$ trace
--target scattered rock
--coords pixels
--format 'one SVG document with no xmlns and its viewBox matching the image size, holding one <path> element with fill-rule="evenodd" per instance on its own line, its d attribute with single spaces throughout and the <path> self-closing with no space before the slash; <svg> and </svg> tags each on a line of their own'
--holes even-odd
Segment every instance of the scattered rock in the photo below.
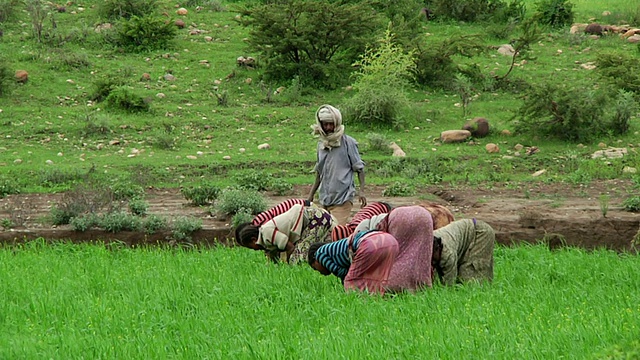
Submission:
<svg viewBox="0 0 640 360">
<path fill-rule="evenodd" d="M 160 98 L 164 98 L 167 96 L 163 93 L 158 93 L 157 92 L 156 97 Z"/>
<path fill-rule="evenodd" d="M 537 177 L 545 173 L 546 173 L 546 169 L 542 169 L 542 170 L 537 171 L 532 174 L 532 177 Z"/>
<path fill-rule="evenodd" d="M 143 73 L 140 79 L 140 81 L 150 81 L 151 79 L 151 78 L 150 74 L 146 73 Z"/>
<path fill-rule="evenodd" d="M 488 153 L 499 153 L 500 151 L 500 150 L 497 144 L 491 143 L 490 143 L 486 145 L 485 148 Z"/>
<path fill-rule="evenodd" d="M 245 153 L 246 149 L 244 148 L 240 148 L 239 151 L 241 153 Z"/>
<path fill-rule="evenodd" d="M 194 160 L 198 158 L 197 156 L 191 155 L 187 155 L 186 158 L 192 160 Z"/>
<path fill-rule="evenodd" d="M 506 129 L 504 130 L 503 131 L 502 129 L 501 134 L 506 136 L 510 136 L 512 135 L 510 131 Z"/>
<path fill-rule="evenodd" d="M 628 30 L 619 36 L 621 36 L 623 38 L 628 38 L 636 34 L 640 34 L 640 29 L 636 28 L 633 28 Z"/>
<path fill-rule="evenodd" d="M 533 147 L 528 147 L 526 150 L 526 155 L 532 155 L 538 152 L 539 152 L 539 148 L 535 146 L 531 146 Z"/>
<path fill-rule="evenodd" d="M 633 167 L 625 166 L 623 169 L 623 173 L 633 174 L 637 173 L 637 169 Z"/>
<path fill-rule="evenodd" d="M 261 150 L 265 150 L 270 149 L 270 145 L 268 143 L 265 143 L 258 145 L 258 149 Z"/>
<path fill-rule="evenodd" d="M 55 163 L 51 160 L 47 160 L 44 162 L 48 165 L 52 165 Z"/>
<path fill-rule="evenodd" d="M 602 14 L 602 16 L 609 16 L 611 15 L 611 11 L 610 11 L 606 10 L 608 11 L 603 11 Z"/>
<path fill-rule="evenodd" d="M 248 86 L 249 85 L 252 83 L 252 79 L 251 78 L 247 78 L 246 80 L 245 78 L 245 82 Z"/>
<path fill-rule="evenodd" d="M 599 150 L 593 153 L 591 157 L 592 159 L 603 158 L 622 158 L 628 153 L 626 148 L 610 148 L 603 150 Z"/>
<path fill-rule="evenodd" d="M 15 159 L 14 162 L 14 164 L 20 164 L 24 161 L 21 159 Z"/>
<path fill-rule="evenodd" d="M 209 36 L 206 36 L 204 37 L 205 41 L 209 42 L 213 41 L 213 37 Z"/>
<path fill-rule="evenodd" d="M 227 156 L 229 155 L 225 156 L 222 158 L 225 160 L 231 160 L 231 156 Z"/>
<path fill-rule="evenodd" d="M 188 14 L 188 10 L 184 8 L 180 8 L 175 12 L 179 15 L 184 16 Z"/>
<path fill-rule="evenodd" d="M 392 156 L 397 157 L 405 157 L 406 155 L 406 154 L 395 142 L 391 142 L 393 143 L 389 144 L 389 148 L 393 149 L 393 152 Z"/>
<path fill-rule="evenodd" d="M 472 136 L 480 138 L 484 137 L 488 135 L 490 129 L 488 119 L 480 117 L 477 117 L 468 121 L 463 125 L 462 130 L 466 130 L 470 131 Z"/>
<path fill-rule="evenodd" d="M 525 147 L 521 144 L 517 144 L 514 146 L 514 150 L 517 151 L 519 151 L 523 149 Z"/>
<path fill-rule="evenodd" d="M 444 143 L 451 143 L 462 142 L 466 140 L 471 136 L 471 132 L 467 130 L 447 130 L 440 133 L 440 140 Z"/>
<path fill-rule="evenodd" d="M 596 66 L 594 62 L 588 62 L 580 65 L 581 68 L 588 70 L 592 70 L 596 68 Z"/>
<path fill-rule="evenodd" d="M 186 24 L 185 23 L 182 19 L 177 19 L 174 23 L 176 27 L 179 27 L 177 28 L 181 29 L 185 28 Z"/>
<path fill-rule="evenodd" d="M 282 87 L 278 87 L 274 92 L 274 95 L 278 95 L 282 93 L 283 91 L 284 93 L 285 87 L 281 86 Z"/>
<path fill-rule="evenodd" d="M 636 43 L 640 42 L 640 35 L 636 34 L 635 34 L 628 38 L 627 37 L 627 41 L 631 43 Z"/>
<path fill-rule="evenodd" d="M 120 145 L 120 140 L 111 140 L 109 143 L 109 145 L 113 146 L 114 145 Z"/>
<path fill-rule="evenodd" d="M 576 23 L 571 26 L 570 31 L 571 34 L 576 34 L 585 30 L 588 25 L 589 24 L 583 23 Z"/>
<path fill-rule="evenodd" d="M 505 56 L 512 56 L 515 54 L 515 50 L 512 45 L 508 44 L 502 44 L 498 49 L 498 53 Z"/>
<path fill-rule="evenodd" d="M 176 77 L 172 74 L 168 73 L 163 76 L 164 80 L 169 81 L 175 81 L 176 79 Z"/>
<path fill-rule="evenodd" d="M 602 149 L 607 147 L 607 144 L 602 142 L 601 141 L 598 145 L 598 147 Z"/>
<path fill-rule="evenodd" d="M 28 80 L 28 72 L 24 70 L 17 70 L 15 73 L 15 78 L 18 83 L 22 83 L 23 84 L 27 82 Z"/>
<path fill-rule="evenodd" d="M 255 58 L 251 57 L 245 57 L 241 56 L 236 59 L 237 66 L 251 68 L 255 68 L 256 64 L 256 62 Z"/>
</svg>

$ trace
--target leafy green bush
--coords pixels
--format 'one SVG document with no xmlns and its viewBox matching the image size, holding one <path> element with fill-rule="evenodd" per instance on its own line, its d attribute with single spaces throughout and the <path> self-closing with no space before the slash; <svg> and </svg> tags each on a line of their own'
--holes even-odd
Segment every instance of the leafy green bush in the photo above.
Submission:
<svg viewBox="0 0 640 360">
<path fill-rule="evenodd" d="M 395 182 L 388 186 L 383 190 L 382 195 L 388 197 L 403 197 L 415 195 L 416 192 L 415 187 L 409 184 L 400 182 Z"/>
<path fill-rule="evenodd" d="M 169 228 L 168 222 L 166 218 L 153 214 L 151 214 L 143 219 L 142 224 L 142 228 L 146 234 L 150 235 Z"/>
<path fill-rule="evenodd" d="M 106 100 L 111 92 L 125 84 L 125 81 L 120 76 L 113 74 L 109 74 L 98 78 L 94 83 L 94 89 L 89 96 L 89 100 L 99 102 Z"/>
<path fill-rule="evenodd" d="M 20 0 L 0 0 L 0 24 L 5 23 L 17 12 L 17 7 L 20 3 Z"/>
<path fill-rule="evenodd" d="M 109 21 L 113 21 L 121 19 L 129 19 L 135 16 L 142 17 L 153 14 L 159 6 L 156 0 L 105 0 L 100 2 L 97 11 L 98 15 L 102 20 Z"/>
<path fill-rule="evenodd" d="M 241 224 L 245 223 L 250 222 L 253 220 L 253 215 L 251 214 L 251 210 L 249 210 L 242 208 L 243 209 L 239 209 L 237 213 L 232 216 L 231 220 L 231 224 L 232 228 L 236 228 Z"/>
<path fill-rule="evenodd" d="M 640 95 L 640 63 L 637 56 L 617 51 L 619 52 L 604 52 L 599 54 L 596 59 L 596 70 L 599 75 L 617 87 Z"/>
<path fill-rule="evenodd" d="M 112 181 L 110 185 L 110 189 L 113 195 L 114 200 L 129 200 L 136 199 L 144 197 L 145 191 L 140 185 L 135 184 L 130 181 L 123 179 L 119 178 Z"/>
<path fill-rule="evenodd" d="M 0 178 L 0 198 L 4 198 L 7 195 L 15 194 L 19 194 L 21 192 L 19 186 L 15 180 L 8 178 L 3 178 Z"/>
<path fill-rule="evenodd" d="M 15 73 L 11 69 L 8 63 L 4 59 L 0 58 L 0 97 L 7 95 L 10 91 L 15 80 Z"/>
<path fill-rule="evenodd" d="M 131 200 L 130 200 L 128 204 L 129 210 L 133 215 L 138 216 L 144 216 L 147 214 L 149 207 L 149 203 L 143 199 L 135 198 Z"/>
<path fill-rule="evenodd" d="M 366 140 L 368 141 L 369 149 L 373 151 L 385 152 L 386 153 L 390 152 L 389 144 L 391 144 L 384 135 L 377 133 L 368 133 L 366 136 Z"/>
<path fill-rule="evenodd" d="M 84 232 L 93 228 L 99 227 L 101 221 L 99 217 L 95 214 L 86 214 L 77 216 L 70 219 L 69 223 L 72 227 L 74 231 Z"/>
<path fill-rule="evenodd" d="M 629 110 L 633 105 L 634 101 L 632 97 L 624 96 L 624 99 L 618 102 L 610 95 L 610 91 L 604 87 L 590 88 L 588 84 L 556 85 L 549 83 L 534 87 L 526 93 L 524 101 L 516 116 L 519 120 L 516 124 L 517 131 L 540 136 L 547 136 L 575 142 L 587 141 L 609 133 L 620 134 L 627 129 Z M 575 91 L 576 87 L 583 91 Z"/>
<path fill-rule="evenodd" d="M 640 212 L 640 196 L 633 196 L 624 200 L 622 204 L 625 210 L 631 212 Z"/>
<path fill-rule="evenodd" d="M 335 88 L 346 80 L 351 70 L 351 65 L 369 42 L 373 40 L 378 26 L 377 15 L 366 2 L 344 3 L 325 0 L 284 0 L 266 4 L 253 4 L 241 10 L 240 23 L 251 28 L 249 33 L 248 42 L 252 50 L 259 53 L 266 81 L 290 81 L 297 75 L 302 83 L 319 87 Z"/>
<path fill-rule="evenodd" d="M 132 90 L 125 86 L 121 86 L 112 90 L 106 98 L 105 101 L 109 108 L 121 110 L 132 113 L 143 112 L 150 112 L 150 100 L 142 97 L 133 92 Z"/>
<path fill-rule="evenodd" d="M 377 48 L 367 48 L 364 54 L 359 61 L 354 64 L 359 68 L 355 75 L 356 79 L 353 85 L 356 94 L 345 102 L 345 113 L 348 120 L 369 125 L 397 126 L 400 120 L 399 115 L 402 109 L 408 106 L 408 101 L 405 95 L 405 90 L 409 87 L 412 80 L 415 65 L 412 59 L 412 52 L 405 53 L 403 49 L 393 43 L 393 34 L 388 30 Z"/>
<path fill-rule="evenodd" d="M 111 125 L 109 119 L 107 115 L 103 113 L 99 113 L 95 115 L 87 115 L 84 119 L 84 125 L 81 131 L 81 135 L 84 137 L 99 137 L 103 138 L 107 135 L 112 133 Z"/>
<path fill-rule="evenodd" d="M 40 184 L 44 187 L 51 188 L 62 185 L 69 185 L 75 182 L 80 181 L 85 179 L 85 173 L 77 169 L 73 170 L 67 170 L 55 168 L 45 168 L 40 170 L 38 174 Z"/>
<path fill-rule="evenodd" d="M 500 0 L 458 0 L 454 1 L 446 0 L 432 0 L 430 3 L 431 9 L 436 17 L 461 21 L 470 22 L 484 20 L 490 20 L 504 22 L 510 19 L 515 19 L 520 20 L 524 18 L 525 12 L 525 4 L 520 0 L 515 0 L 508 4 Z"/>
<path fill-rule="evenodd" d="M 232 176 L 232 178 L 236 186 L 242 189 L 258 191 L 265 191 L 269 190 L 269 186 L 272 180 L 272 176 L 269 172 L 258 170 L 250 169 L 248 170 L 243 170 L 236 173 Z"/>
<path fill-rule="evenodd" d="M 566 0 L 541 0 L 536 3 L 536 12 L 533 17 L 541 24 L 553 27 L 562 27 L 573 24 L 574 14 L 573 10 L 574 4 Z"/>
<path fill-rule="evenodd" d="M 192 205 L 199 206 L 206 205 L 214 202 L 217 198 L 220 192 L 220 189 L 217 185 L 209 183 L 203 183 L 198 185 L 185 187 L 181 188 L 181 192 L 185 199 L 189 201 Z"/>
<path fill-rule="evenodd" d="M 140 218 L 131 214 L 125 212 L 119 211 L 109 213 L 105 214 L 99 219 L 100 227 L 109 232 L 115 233 L 123 231 L 137 231 L 141 228 L 142 222 Z"/>
<path fill-rule="evenodd" d="M 172 225 L 171 238 L 176 241 L 180 242 L 187 241 L 191 241 L 191 237 L 192 233 L 201 229 L 202 229 L 202 220 L 198 218 L 190 217 L 179 217 L 174 220 Z"/>
<path fill-rule="evenodd" d="M 126 51 L 137 52 L 149 51 L 166 48 L 170 47 L 170 41 L 176 36 L 176 26 L 170 21 L 166 21 L 166 19 L 159 16 L 148 15 L 143 17 L 133 16 L 129 19 L 120 20 L 116 25 L 115 45 L 121 47 Z"/>
<path fill-rule="evenodd" d="M 227 216 L 231 216 L 237 213 L 242 209 L 249 212 L 254 215 L 266 210 L 267 208 L 267 202 L 263 195 L 257 191 L 253 190 L 246 190 L 227 188 L 221 192 L 215 208 L 221 213 Z"/>
<path fill-rule="evenodd" d="M 68 204 L 69 206 L 54 205 L 51 209 L 49 214 L 52 225 L 62 225 L 69 224 L 72 219 L 78 216 L 83 212 L 84 208 L 73 204 Z"/>
<path fill-rule="evenodd" d="M 269 184 L 269 189 L 274 192 L 275 196 L 283 196 L 291 193 L 293 189 L 293 185 L 287 181 L 281 178 L 272 178 Z"/>
</svg>

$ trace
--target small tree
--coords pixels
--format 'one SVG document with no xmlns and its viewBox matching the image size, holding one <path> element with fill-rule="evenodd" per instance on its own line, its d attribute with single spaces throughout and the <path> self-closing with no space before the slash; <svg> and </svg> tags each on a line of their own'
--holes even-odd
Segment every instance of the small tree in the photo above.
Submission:
<svg viewBox="0 0 640 360">
<path fill-rule="evenodd" d="M 404 91 L 408 88 L 413 78 L 413 72 L 415 68 L 412 52 L 405 53 L 402 48 L 394 44 L 393 36 L 388 28 L 384 37 L 375 48 L 369 47 L 355 64 L 359 69 L 354 75 L 356 79 L 352 87 L 358 92 L 347 101 L 345 108 L 347 117 L 357 122 L 371 124 L 394 125 L 398 124 L 400 110 L 408 104 Z"/>
<path fill-rule="evenodd" d="M 298 76 L 305 85 L 330 88 L 335 87 L 348 78 L 348 74 L 352 70 L 350 66 L 368 43 L 374 39 L 378 23 L 376 13 L 366 3 L 338 3 L 325 0 L 285 0 L 274 3 L 254 6 L 240 10 L 241 14 L 240 23 L 251 28 L 248 42 L 252 49 L 260 54 L 266 80 L 274 80 L 289 81 Z"/>
</svg>

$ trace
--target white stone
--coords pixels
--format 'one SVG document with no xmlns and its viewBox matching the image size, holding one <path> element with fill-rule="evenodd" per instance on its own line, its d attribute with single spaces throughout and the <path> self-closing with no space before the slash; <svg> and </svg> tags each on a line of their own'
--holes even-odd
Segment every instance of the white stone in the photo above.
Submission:
<svg viewBox="0 0 640 360">
<path fill-rule="evenodd" d="M 46 163 L 48 165 L 52 165 L 55 163 L 51 160 L 46 160 L 45 164 Z"/>
<path fill-rule="evenodd" d="M 625 166 L 623 169 L 623 173 L 626 173 L 633 174 L 637 173 L 637 169 L 633 167 Z"/>
<path fill-rule="evenodd" d="M 231 156 L 224 156 L 223 159 L 226 160 L 231 160 Z"/>
<path fill-rule="evenodd" d="M 258 148 L 259 150 L 263 150 L 270 149 L 270 145 L 268 143 L 265 143 L 258 145 Z"/>
<path fill-rule="evenodd" d="M 533 177 L 537 177 L 545 173 L 546 173 L 546 169 L 542 169 L 542 170 L 537 171 L 532 174 Z"/>
</svg>

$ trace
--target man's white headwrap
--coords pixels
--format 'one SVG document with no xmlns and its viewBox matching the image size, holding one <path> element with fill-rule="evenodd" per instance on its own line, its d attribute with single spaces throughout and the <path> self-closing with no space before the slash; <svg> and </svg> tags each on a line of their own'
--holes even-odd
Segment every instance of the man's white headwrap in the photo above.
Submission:
<svg viewBox="0 0 640 360">
<path fill-rule="evenodd" d="M 344 133 L 344 127 L 342 124 L 342 115 L 338 109 L 330 105 L 321 105 L 316 113 L 316 123 L 310 127 L 313 129 L 313 134 L 319 137 L 325 148 L 331 148 L 338 147 L 342 144 L 340 141 Z M 322 128 L 321 122 L 333 122 L 335 126 L 334 133 L 326 134 Z"/>
</svg>

